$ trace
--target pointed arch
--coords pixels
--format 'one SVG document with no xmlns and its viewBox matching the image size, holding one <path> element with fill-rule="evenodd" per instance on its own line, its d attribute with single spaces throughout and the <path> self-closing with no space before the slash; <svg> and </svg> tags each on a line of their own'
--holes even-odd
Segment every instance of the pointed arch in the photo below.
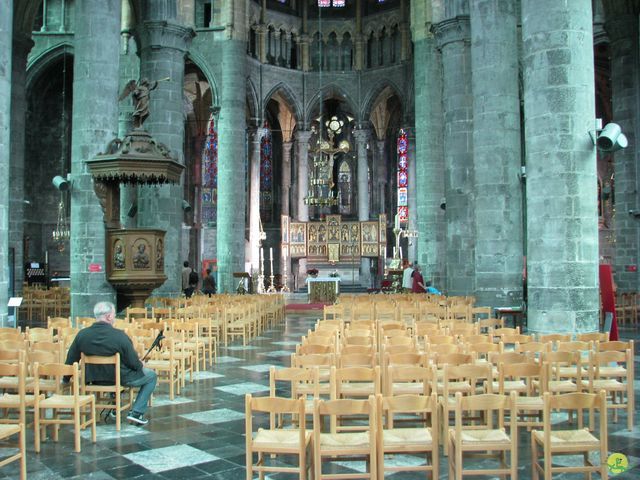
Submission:
<svg viewBox="0 0 640 480">
<path fill-rule="evenodd" d="M 293 114 L 297 124 L 303 120 L 303 115 L 302 106 L 296 96 L 291 87 L 287 84 L 283 82 L 280 82 L 271 89 L 264 98 L 262 105 L 264 109 L 269 101 L 277 95 L 282 98 L 293 113 Z"/>
<path fill-rule="evenodd" d="M 40 54 L 29 59 L 27 66 L 26 91 L 29 92 L 34 82 L 35 81 L 54 64 L 56 63 L 66 55 L 74 56 L 74 48 L 71 42 L 65 41 L 42 51 Z"/>
<path fill-rule="evenodd" d="M 251 78 L 247 77 L 246 84 L 246 105 L 247 117 L 249 120 L 253 120 L 256 125 L 257 125 L 262 117 L 262 109 L 260 108 L 259 97 L 255 86 Z"/>
<path fill-rule="evenodd" d="M 210 70 L 208 62 L 198 53 L 193 51 L 190 51 L 187 56 L 187 59 L 191 61 L 195 66 L 197 66 L 204 75 L 206 79 L 209 84 L 212 95 L 211 103 L 212 101 L 212 107 L 219 105 L 219 98 L 220 92 L 219 87 L 216 81 L 214 73 Z"/>
<path fill-rule="evenodd" d="M 406 113 L 406 98 L 411 98 L 410 96 L 405 97 L 399 94 L 400 90 L 391 80 L 386 79 L 375 84 L 367 93 L 365 97 L 360 115 L 363 120 L 368 120 L 373 110 L 376 106 L 378 102 L 378 98 L 383 91 L 387 88 L 391 90 L 393 96 L 397 97 L 402 109 L 402 114 Z"/>
<path fill-rule="evenodd" d="M 312 120 L 311 116 L 318 110 L 320 100 L 325 101 L 328 99 L 338 99 L 346 104 L 349 111 L 353 113 L 354 116 L 358 116 L 359 110 L 355 102 L 340 86 L 334 83 L 331 83 L 324 86 L 310 98 L 306 108 L 305 117 L 305 125 L 310 125 Z M 356 119 L 360 121 L 364 118 L 361 117 Z"/>
</svg>

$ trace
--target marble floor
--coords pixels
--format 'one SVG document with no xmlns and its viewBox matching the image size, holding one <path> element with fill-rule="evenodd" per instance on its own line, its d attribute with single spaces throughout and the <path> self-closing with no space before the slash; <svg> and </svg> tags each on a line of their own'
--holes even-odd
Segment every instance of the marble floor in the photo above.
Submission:
<svg viewBox="0 0 640 480">
<path fill-rule="evenodd" d="M 208 371 L 200 372 L 174 401 L 169 401 L 166 384 L 157 388 L 153 406 L 148 413 L 151 422 L 144 428 L 124 424 L 120 433 L 112 425 L 99 424 L 97 444 L 91 444 L 88 430 L 83 432 L 82 453 L 73 452 L 73 438 L 70 429 L 63 429 L 58 444 L 50 440 L 43 442 L 41 454 L 34 453 L 32 431 L 28 437 L 28 478 L 33 480 L 78 479 L 195 479 L 206 478 L 230 480 L 245 478 L 244 433 L 244 394 L 265 395 L 268 391 L 268 371 L 270 365 L 286 366 L 297 342 L 317 318 L 317 314 L 296 313 L 287 315 L 286 323 L 273 330 L 265 332 L 245 347 L 236 344 L 220 348 L 219 363 Z M 640 478 L 640 415 L 636 414 L 634 431 L 627 431 L 624 414 L 617 424 L 610 422 L 609 450 L 627 455 L 631 468 L 625 473 L 616 476 L 619 480 Z M 530 479 L 529 436 L 524 430 L 520 438 L 519 478 Z M 363 471 L 365 463 L 343 462 L 335 468 L 343 472 Z M 14 464 L 0 468 L 0 478 L 17 478 L 18 470 Z M 411 457 L 395 457 L 390 460 L 401 465 L 415 463 L 418 459 Z M 622 329 L 622 338 L 639 338 L 638 330 Z M 447 478 L 446 459 L 441 455 L 441 478 Z M 395 474 L 393 478 L 418 478 L 417 474 Z M 11 453 L 11 449 L 0 445 L 0 458 Z M 636 380 L 639 376 L 640 356 L 636 353 Z M 640 380 L 635 395 L 640 398 Z M 579 476 L 561 476 L 557 478 L 583 478 Z M 269 478 L 293 478 L 275 475 Z"/>
</svg>

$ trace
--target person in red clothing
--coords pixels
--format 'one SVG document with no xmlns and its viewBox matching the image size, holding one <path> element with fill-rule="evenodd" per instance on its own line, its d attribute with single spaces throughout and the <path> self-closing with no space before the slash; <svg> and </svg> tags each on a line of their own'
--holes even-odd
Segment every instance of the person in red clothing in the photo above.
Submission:
<svg viewBox="0 0 640 480">
<path fill-rule="evenodd" d="M 424 280 L 421 274 L 421 269 L 419 265 L 414 265 L 414 271 L 412 275 L 412 293 L 425 293 L 426 291 L 424 285 Z"/>
</svg>

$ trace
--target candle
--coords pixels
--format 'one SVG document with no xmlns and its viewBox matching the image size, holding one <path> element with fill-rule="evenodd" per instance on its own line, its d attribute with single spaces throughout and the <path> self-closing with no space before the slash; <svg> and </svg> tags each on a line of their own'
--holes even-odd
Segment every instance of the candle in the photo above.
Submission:
<svg viewBox="0 0 640 480">
<path fill-rule="evenodd" d="M 271 246 L 270 249 L 270 261 L 273 261 L 273 250 Z"/>
<path fill-rule="evenodd" d="M 397 252 L 396 247 L 393 247 L 393 258 L 396 258 L 396 254 Z"/>
<path fill-rule="evenodd" d="M 395 228 L 398 229 L 400 228 L 400 221 L 399 214 L 396 214 L 395 217 Z"/>
<path fill-rule="evenodd" d="M 264 272 L 264 254 L 262 246 L 260 249 L 260 274 L 263 274 Z"/>
<path fill-rule="evenodd" d="M 399 254 L 401 260 L 403 257 L 402 251 L 402 247 L 399 247 Z"/>
<path fill-rule="evenodd" d="M 45 264 L 48 265 L 48 250 L 45 250 Z"/>
</svg>

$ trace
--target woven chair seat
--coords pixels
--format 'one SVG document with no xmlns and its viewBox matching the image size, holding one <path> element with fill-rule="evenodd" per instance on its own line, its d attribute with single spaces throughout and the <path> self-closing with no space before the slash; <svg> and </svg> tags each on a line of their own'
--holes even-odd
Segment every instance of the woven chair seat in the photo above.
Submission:
<svg viewBox="0 0 640 480">
<path fill-rule="evenodd" d="M 74 408 L 74 397 L 71 395 L 59 395 L 55 394 L 50 397 L 45 399 L 46 400 L 41 400 L 39 404 L 41 408 Z M 79 401 L 80 405 L 89 404 L 94 395 L 79 395 Z"/>
<path fill-rule="evenodd" d="M 511 441 L 508 435 L 501 429 L 480 429 L 476 430 L 462 430 L 461 435 L 462 444 L 489 443 L 504 443 L 509 444 Z M 449 431 L 455 432 L 454 428 Z"/>
<path fill-rule="evenodd" d="M 551 433 L 550 439 L 552 445 L 573 444 L 587 444 L 599 447 L 600 441 L 586 429 L 582 429 L 578 430 L 558 430 Z M 536 439 L 542 443 L 544 443 L 544 432 L 535 430 L 534 434 Z"/>
<path fill-rule="evenodd" d="M 526 391 L 527 387 L 526 383 L 522 380 L 514 380 L 510 381 L 504 381 L 504 392 L 519 391 Z M 492 387 L 494 392 L 499 392 L 499 382 L 492 382 Z"/>
<path fill-rule="evenodd" d="M 369 446 L 369 432 L 349 432 L 345 433 L 322 433 L 320 436 L 320 444 L 325 447 L 368 448 Z"/>
<path fill-rule="evenodd" d="M 400 428 L 396 429 L 383 430 L 383 440 L 385 446 L 398 446 L 411 444 L 418 445 L 428 445 L 432 443 L 431 428 Z"/>
<path fill-rule="evenodd" d="M 257 447 L 269 445 L 297 447 L 299 445 L 300 431 L 297 429 L 276 429 L 272 430 L 268 429 L 259 429 L 254 439 L 254 447 Z M 310 440 L 312 432 L 305 432 L 306 441 Z"/>
</svg>

